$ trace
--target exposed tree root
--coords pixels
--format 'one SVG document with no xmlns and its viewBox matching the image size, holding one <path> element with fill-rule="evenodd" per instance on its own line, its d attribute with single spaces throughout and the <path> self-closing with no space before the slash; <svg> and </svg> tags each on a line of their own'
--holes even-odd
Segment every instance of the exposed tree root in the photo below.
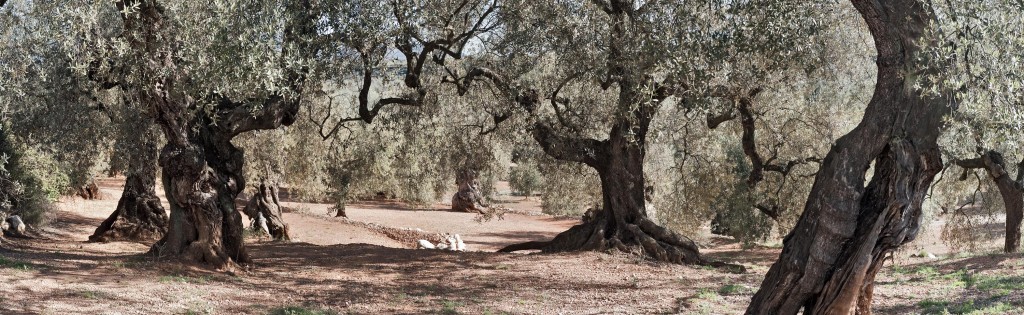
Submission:
<svg viewBox="0 0 1024 315">
<path fill-rule="evenodd" d="M 89 238 L 89 242 L 104 242 L 128 240 L 135 241 L 160 239 L 166 233 L 168 225 L 168 217 L 158 198 L 154 196 L 123 196 L 119 202 L 117 209 L 103 222 Z"/>
<path fill-rule="evenodd" d="M 744 266 L 708 260 L 700 255 L 698 246 L 691 239 L 660 226 L 646 218 L 640 218 L 636 224 L 625 223 L 621 229 L 616 229 L 607 218 L 606 210 L 594 217 L 561 233 L 550 241 L 536 241 L 510 245 L 497 252 L 511 252 L 527 250 L 539 250 L 545 253 L 551 253 L 575 251 L 603 251 L 613 249 L 646 257 L 655 261 L 680 264 L 701 265 L 728 269 L 734 272 L 745 272 Z"/>
</svg>

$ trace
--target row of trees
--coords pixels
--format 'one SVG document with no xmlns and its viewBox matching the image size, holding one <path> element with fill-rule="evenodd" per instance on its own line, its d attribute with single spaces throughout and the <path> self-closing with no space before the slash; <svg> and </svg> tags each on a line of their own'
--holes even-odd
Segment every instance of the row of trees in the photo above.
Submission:
<svg viewBox="0 0 1024 315">
<path fill-rule="evenodd" d="M 887 255 L 915 238 L 935 176 L 945 169 L 983 170 L 1001 194 L 1007 217 L 1006 251 L 1017 251 L 1024 208 L 1024 162 L 1016 164 L 1021 116 L 1021 32 L 1021 3 L 1005 0 L 939 4 L 916 0 L 808 3 L 804 1 L 500 0 L 191 2 L 66 0 L 52 3 L 17 1 L 3 5 L 2 94 L 9 151 L 39 150 L 69 170 L 88 175 L 104 163 L 129 177 L 117 209 L 90 240 L 159 238 L 151 253 L 227 268 L 248 261 L 235 199 L 252 181 L 259 184 L 247 212 L 262 218 L 278 238 L 286 238 L 273 182 L 286 182 L 310 197 L 329 196 L 342 216 L 349 196 L 388 191 L 410 200 L 437 201 L 454 178 L 461 188 L 452 201 L 471 209 L 483 206 L 479 194 L 515 160 L 551 170 L 545 200 L 551 207 L 596 206 L 584 222 L 548 241 L 511 245 L 502 251 L 538 249 L 546 252 L 617 249 L 661 261 L 743 268 L 706 259 L 686 233 L 711 219 L 718 230 L 750 241 L 767 238 L 773 226 L 786 236 L 782 253 L 751 303 L 748 314 L 870 313 L 873 278 Z M 170 205 L 169 217 L 154 194 L 158 172 Z M 648 211 L 652 202 L 661 210 L 655 219 Z M 578 188 L 589 184 L 600 187 L 600 193 Z"/>
</svg>

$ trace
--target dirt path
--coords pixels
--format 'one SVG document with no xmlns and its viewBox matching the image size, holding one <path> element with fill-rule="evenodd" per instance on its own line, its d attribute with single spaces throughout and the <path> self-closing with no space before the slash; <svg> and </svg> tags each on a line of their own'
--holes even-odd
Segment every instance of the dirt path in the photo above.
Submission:
<svg viewBox="0 0 1024 315">
<path fill-rule="evenodd" d="M 540 215 L 506 214 L 503 219 L 478 223 L 476 214 L 447 211 L 440 207 L 428 210 L 411 209 L 395 203 L 364 203 L 349 204 L 346 211 L 351 220 L 372 223 L 390 227 L 411 229 L 431 233 L 443 233 L 460 234 L 470 251 L 494 251 L 510 244 L 522 242 L 551 239 L 559 233 L 578 223 L 578 220 L 563 219 Z M 293 232 L 297 227 L 317 229 L 321 232 L 292 235 L 302 241 L 323 245 L 361 243 L 370 243 L 358 240 L 361 236 L 334 229 L 340 226 L 327 219 L 333 213 L 326 204 L 301 204 L 284 201 L 283 206 L 301 210 L 285 214 L 285 221 L 293 227 Z M 320 239 L 333 235 L 341 235 L 346 239 L 324 240 Z M 416 244 L 401 244 L 393 247 L 410 247 Z"/>
<path fill-rule="evenodd" d="M 715 238 L 714 247 L 706 250 L 713 258 L 745 264 L 750 272 L 738 275 L 705 268 L 650 263 L 629 255 L 598 253 L 530 255 L 477 252 L 459 253 L 401 248 L 405 245 L 362 227 L 326 217 L 325 205 L 309 205 L 303 210 L 285 215 L 298 242 L 272 242 L 250 239 L 247 245 L 254 262 L 238 273 L 220 273 L 144 256 L 149 244 L 122 242 L 99 244 L 83 242 L 116 203 L 117 189 L 105 182 L 104 189 L 113 198 L 99 201 L 65 201 L 39 239 L 7 239 L 0 247 L 0 314 L 287 314 L 451 314 L 741 314 L 762 277 L 779 252 L 778 248 L 741 249 L 738 244 Z M 898 267 L 886 267 L 877 279 L 875 308 L 876 314 L 951 313 L 1024 314 L 1024 259 L 1019 255 L 948 256 L 938 260 L 898 259 Z M 491 249 L 506 243 L 546 237 L 564 229 L 573 220 L 559 220 L 541 216 L 508 216 L 505 220 L 477 224 L 470 214 L 402 209 L 393 205 L 359 204 L 348 211 L 353 218 L 390 226 L 463 234 L 475 249 Z"/>
<path fill-rule="evenodd" d="M 505 214 L 504 219 L 477 223 L 475 214 L 446 211 L 441 204 L 429 210 L 415 209 L 393 202 L 357 202 L 348 206 L 347 212 L 351 220 L 378 224 L 384 226 L 400 228 L 418 229 L 426 233 L 445 233 L 460 234 L 470 251 L 494 251 L 512 243 L 549 239 L 579 222 L 578 221 L 541 215 Z M 402 248 L 416 247 L 413 243 L 396 241 L 359 225 L 347 224 L 343 221 L 335 220 L 328 204 L 282 202 L 283 207 L 299 210 L 284 214 L 284 219 L 290 227 L 290 232 L 295 242 L 304 242 L 316 245 L 359 244 L 368 244 Z M 109 197 L 102 200 L 86 201 L 74 198 L 67 198 L 59 205 L 61 209 L 87 219 L 105 219 L 116 206 L 123 184 L 124 178 L 105 178 L 97 180 L 102 193 Z M 518 198 L 502 205 L 509 206 L 522 213 L 539 213 L 539 202 L 518 200 Z M 162 189 L 157 188 L 158 196 L 165 200 Z M 83 241 L 87 239 L 87 233 L 85 238 L 77 239 Z M 60 233 L 58 228 L 53 233 Z"/>
</svg>

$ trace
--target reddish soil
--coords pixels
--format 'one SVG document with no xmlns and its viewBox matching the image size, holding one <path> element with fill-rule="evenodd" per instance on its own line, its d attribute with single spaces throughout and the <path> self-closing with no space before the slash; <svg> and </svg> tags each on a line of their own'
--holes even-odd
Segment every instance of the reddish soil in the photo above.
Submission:
<svg viewBox="0 0 1024 315">
<path fill-rule="evenodd" d="M 294 242 L 272 242 L 253 238 L 247 245 L 255 262 L 237 273 L 223 273 L 165 261 L 154 261 L 145 254 L 148 244 L 120 242 L 102 244 L 82 242 L 114 207 L 120 194 L 120 179 L 99 180 L 101 190 L 112 197 L 96 201 L 69 199 L 61 202 L 49 225 L 34 239 L 5 239 L 0 247 L 0 314 L 282 314 L 284 310 L 331 313 L 380 314 L 590 314 L 616 313 L 637 314 L 740 314 L 780 249 L 776 247 L 759 247 L 745 250 L 724 238 L 704 236 L 709 256 L 748 265 L 747 274 L 734 274 L 706 268 L 650 263 L 629 255 L 608 253 L 536 254 L 500 254 L 489 252 L 511 243 L 548 238 L 572 225 L 575 221 L 539 215 L 509 214 L 502 220 L 478 223 L 473 214 L 413 209 L 394 203 L 356 203 L 349 208 L 350 221 L 328 217 L 328 205 L 287 203 L 295 211 L 285 214 Z M 1024 262 L 1018 254 L 953 255 L 936 250 L 940 259 L 909 258 L 910 252 L 897 254 L 896 267 L 886 267 L 877 280 L 875 308 L 877 314 L 950 313 L 1024 314 Z M 425 233 L 460 233 L 472 251 L 461 253 L 412 249 L 409 240 L 395 240 L 361 222 L 396 228 L 420 229 Z M 520 197 L 514 197 L 508 206 L 520 212 L 536 212 L 537 201 L 518 202 Z M 937 249 L 934 229 L 922 236 L 921 248 Z"/>
</svg>

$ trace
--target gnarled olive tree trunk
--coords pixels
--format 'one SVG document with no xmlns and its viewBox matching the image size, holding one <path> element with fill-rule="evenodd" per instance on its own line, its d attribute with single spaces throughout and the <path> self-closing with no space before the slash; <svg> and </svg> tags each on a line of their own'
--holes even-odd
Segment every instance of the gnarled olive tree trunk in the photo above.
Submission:
<svg viewBox="0 0 1024 315">
<path fill-rule="evenodd" d="M 251 219 L 253 228 L 258 228 L 269 234 L 274 240 L 289 240 L 288 228 L 283 219 L 282 212 L 282 206 L 280 205 L 277 186 L 272 184 L 268 185 L 265 181 L 261 182 L 256 191 L 243 209 L 243 212 Z"/>
<path fill-rule="evenodd" d="M 865 20 L 875 40 L 878 72 L 874 96 L 868 105 L 863 119 L 857 127 L 837 141 L 824 160 L 811 191 L 805 210 L 793 231 L 786 237 L 780 258 L 771 268 L 747 310 L 747 314 L 797 314 L 802 308 L 806 314 L 869 314 L 874 280 L 885 256 L 916 237 L 924 196 L 934 177 L 942 167 L 941 156 L 936 142 L 941 130 L 942 118 L 950 103 L 949 94 L 927 95 L 916 89 L 908 78 L 923 77 L 939 65 L 914 64 L 920 52 L 919 42 L 932 21 L 929 11 L 916 0 L 873 1 L 853 0 L 854 4 Z M 874 161 L 876 170 L 870 182 L 865 188 L 866 172 Z"/>
<path fill-rule="evenodd" d="M 167 235 L 153 246 L 152 252 L 158 256 L 183 256 L 189 260 L 219 266 L 250 261 L 243 247 L 243 227 L 241 216 L 235 208 L 235 198 L 245 185 L 242 173 L 243 154 L 225 137 L 207 129 L 199 135 L 187 138 L 191 141 L 180 143 L 168 143 L 163 149 L 160 156 L 163 183 L 171 209 L 170 226 Z"/>
<path fill-rule="evenodd" d="M 98 186 L 93 178 L 91 178 L 84 185 L 80 186 L 76 189 L 76 195 L 86 200 L 100 200 L 104 198 Z"/>
<path fill-rule="evenodd" d="M 456 177 L 456 183 L 458 187 L 458 191 L 452 196 L 451 206 L 453 211 L 468 212 L 480 212 L 485 210 L 487 206 L 484 202 L 483 194 L 481 193 L 478 172 L 474 170 L 465 169 L 457 172 Z"/>
<path fill-rule="evenodd" d="M 156 136 L 155 131 L 146 126 L 145 130 L 128 135 L 138 137 L 137 149 L 129 154 L 129 163 L 126 181 L 122 195 L 115 210 L 96 230 L 88 239 L 94 242 L 105 242 L 123 240 L 156 240 L 162 238 L 168 227 L 168 216 L 159 199 L 156 195 L 155 186 L 158 158 Z"/>
<path fill-rule="evenodd" d="M 298 111 L 308 68 L 295 65 L 315 54 L 309 43 L 310 37 L 316 34 L 316 18 L 309 1 L 300 0 L 286 4 L 289 17 L 285 25 L 280 63 L 287 92 L 241 100 L 233 100 L 217 93 L 189 94 L 193 91 L 180 85 L 190 85 L 189 72 L 178 65 L 175 24 L 163 15 L 168 12 L 155 0 L 121 0 L 118 4 L 124 23 L 124 36 L 131 50 L 127 58 L 137 78 L 125 86 L 128 93 L 133 93 L 134 101 L 148 109 L 168 141 L 159 155 L 163 183 L 171 212 L 169 227 L 165 236 L 152 247 L 151 252 L 159 257 L 175 257 L 219 268 L 230 268 L 235 264 L 249 261 L 242 239 L 243 224 L 234 200 L 245 185 L 243 171 L 244 154 L 231 143 L 231 139 L 245 131 L 273 129 L 293 123 Z"/>
<path fill-rule="evenodd" d="M 620 104 L 624 108 L 632 108 L 619 118 L 610 131 L 608 139 L 603 141 L 591 139 L 563 137 L 545 123 L 539 122 L 534 125 L 533 137 L 549 155 L 557 159 L 583 163 L 597 170 L 601 181 L 602 197 L 602 207 L 582 223 L 558 235 L 551 241 L 516 244 L 505 247 L 500 252 L 538 249 L 544 252 L 615 249 L 640 254 L 659 261 L 727 267 L 743 270 L 742 266 L 730 265 L 708 260 L 700 255 L 698 246 L 691 239 L 659 225 L 647 216 L 646 182 L 644 172 L 644 161 L 646 153 L 646 136 L 657 105 L 665 96 L 656 96 L 653 100 L 638 91 L 638 84 L 626 82 L 621 85 Z M 528 95 L 519 102 L 530 102 L 537 99 Z M 643 104 L 643 106 L 631 106 L 631 104 Z"/>
</svg>

